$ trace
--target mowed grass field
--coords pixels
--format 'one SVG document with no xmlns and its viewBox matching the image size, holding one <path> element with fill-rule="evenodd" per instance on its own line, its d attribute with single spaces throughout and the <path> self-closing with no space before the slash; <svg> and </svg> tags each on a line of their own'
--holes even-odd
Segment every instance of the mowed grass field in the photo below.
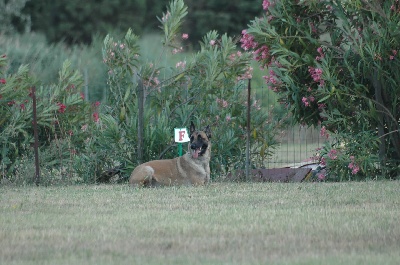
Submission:
<svg viewBox="0 0 400 265">
<path fill-rule="evenodd" d="M 0 264 L 400 264 L 400 181 L 369 181 L 342 183 L 213 183 L 206 187 L 184 187 L 133 189 L 125 185 L 38 187 L 16 187 L 6 186 L 0 188 Z"/>
</svg>

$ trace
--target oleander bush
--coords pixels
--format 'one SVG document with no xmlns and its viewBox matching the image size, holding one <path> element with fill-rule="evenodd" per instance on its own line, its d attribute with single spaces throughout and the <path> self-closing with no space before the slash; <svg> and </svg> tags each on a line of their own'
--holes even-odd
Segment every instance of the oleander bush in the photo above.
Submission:
<svg viewBox="0 0 400 265">
<path fill-rule="evenodd" d="M 268 86 L 279 95 L 279 101 L 290 110 L 297 121 L 311 126 L 322 124 L 321 136 L 336 135 L 316 153 L 322 166 L 326 167 L 327 171 L 318 175 L 320 179 L 341 180 L 350 180 L 370 178 L 397 178 L 400 173 L 400 133 L 399 129 L 400 113 L 400 60 L 398 52 L 400 47 L 400 3 L 396 1 L 293 1 L 287 0 L 275 1 L 263 0 L 264 16 L 253 20 L 247 29 L 242 32 L 241 46 L 248 51 L 253 51 L 255 58 L 265 69 L 265 80 Z"/>
</svg>

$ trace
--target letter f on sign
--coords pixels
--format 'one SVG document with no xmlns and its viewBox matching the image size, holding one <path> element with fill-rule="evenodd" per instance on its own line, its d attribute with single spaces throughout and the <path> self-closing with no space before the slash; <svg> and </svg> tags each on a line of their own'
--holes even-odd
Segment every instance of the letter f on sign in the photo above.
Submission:
<svg viewBox="0 0 400 265">
<path fill-rule="evenodd" d="M 186 131 L 185 130 L 181 130 L 180 132 L 179 130 L 179 141 L 183 141 L 185 137 L 184 138 Z"/>
<path fill-rule="evenodd" d="M 175 128 L 174 131 L 174 136 L 175 142 L 181 143 L 185 142 L 189 142 L 190 140 L 188 136 L 188 133 L 186 128 Z"/>
</svg>

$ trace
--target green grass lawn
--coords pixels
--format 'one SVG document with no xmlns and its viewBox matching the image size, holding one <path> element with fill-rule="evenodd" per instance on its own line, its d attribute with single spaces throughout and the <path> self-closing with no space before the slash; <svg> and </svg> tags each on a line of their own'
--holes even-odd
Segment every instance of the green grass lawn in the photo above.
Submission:
<svg viewBox="0 0 400 265">
<path fill-rule="evenodd" d="M 146 189 L 132 189 L 125 185 L 76 186 L 54 187 L 14 187 L 8 186 L 0 188 L 0 264 L 400 264 L 400 181 L 395 181 L 370 182 L 331 183 L 213 183 L 206 187 L 193 187 Z"/>
</svg>

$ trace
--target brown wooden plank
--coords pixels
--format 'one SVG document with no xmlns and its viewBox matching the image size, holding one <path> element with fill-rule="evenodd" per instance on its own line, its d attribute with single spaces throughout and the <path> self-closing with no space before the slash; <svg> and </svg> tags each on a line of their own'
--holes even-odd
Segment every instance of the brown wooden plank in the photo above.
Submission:
<svg viewBox="0 0 400 265">
<path fill-rule="evenodd" d="M 271 169 L 253 169 L 250 171 L 251 179 L 252 181 L 261 182 L 300 182 L 310 173 L 311 169 L 309 168 L 275 168 Z M 227 178 L 233 180 L 246 180 L 246 172 L 243 170 L 237 170 L 232 172 L 227 175 Z"/>
</svg>

